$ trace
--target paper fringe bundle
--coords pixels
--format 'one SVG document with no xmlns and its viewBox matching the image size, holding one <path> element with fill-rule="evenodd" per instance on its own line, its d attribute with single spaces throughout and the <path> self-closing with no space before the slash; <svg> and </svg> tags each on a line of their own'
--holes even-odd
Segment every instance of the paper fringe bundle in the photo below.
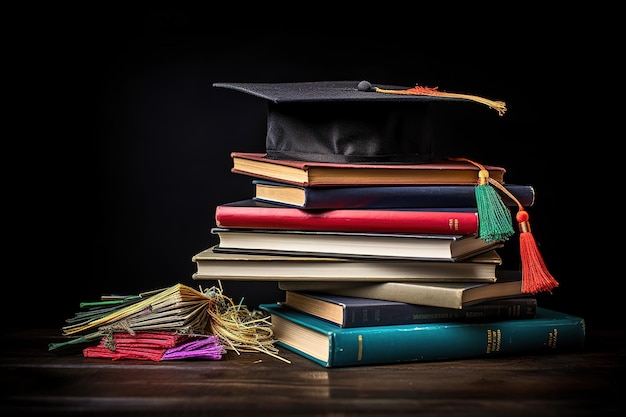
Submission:
<svg viewBox="0 0 626 417">
<path fill-rule="evenodd" d="M 217 336 L 213 335 L 213 336 L 195 338 L 180 345 L 168 349 L 163 355 L 162 360 L 170 360 L 196 358 L 219 360 L 225 352 L 225 347 L 219 343 L 219 340 Z"/>
<path fill-rule="evenodd" d="M 66 336 L 78 334 L 96 328 L 94 332 L 73 337 L 61 343 L 50 343 L 47 349 L 52 350 L 71 345 L 76 345 L 99 340 L 100 345 L 84 349 L 84 356 L 97 357 L 166 360 L 205 356 L 212 359 L 216 349 L 231 350 L 237 352 L 261 352 L 288 363 L 289 361 L 279 356 L 270 322 L 270 316 L 259 311 L 249 311 L 244 304 L 237 305 L 223 293 L 221 288 L 213 287 L 203 291 L 198 291 L 179 283 L 167 289 L 143 293 L 139 296 L 130 296 L 114 301 L 103 301 L 81 304 L 81 308 L 92 308 L 76 314 L 62 330 Z M 167 345 L 168 352 L 160 342 L 172 344 L 172 337 L 179 341 L 193 339 L 183 346 Z M 211 340 L 219 344 L 208 348 Z M 114 306 L 119 301 L 119 307 Z"/>
<path fill-rule="evenodd" d="M 125 359 L 148 360 L 157 361 L 195 358 L 199 359 L 220 360 L 226 349 L 219 342 L 217 336 L 195 335 L 187 335 L 168 332 L 139 332 L 134 334 L 116 333 L 103 337 L 98 345 L 83 349 L 83 357 L 108 358 L 115 360 Z"/>
<path fill-rule="evenodd" d="M 69 324 L 62 329 L 65 335 L 79 334 L 91 329 L 96 329 L 107 334 L 111 331 L 126 331 L 131 334 L 135 331 L 144 330 L 174 330 L 184 333 L 204 333 L 208 326 L 208 315 L 201 309 L 203 305 L 207 306 L 211 301 L 202 293 L 192 288 L 182 284 L 176 284 L 168 288 L 143 293 L 138 297 L 124 297 L 130 299 L 130 303 L 122 303 L 118 308 L 102 309 L 100 313 L 78 321 L 68 320 Z M 106 304 L 102 301 L 94 303 L 81 303 L 81 306 L 88 304 Z"/>
</svg>

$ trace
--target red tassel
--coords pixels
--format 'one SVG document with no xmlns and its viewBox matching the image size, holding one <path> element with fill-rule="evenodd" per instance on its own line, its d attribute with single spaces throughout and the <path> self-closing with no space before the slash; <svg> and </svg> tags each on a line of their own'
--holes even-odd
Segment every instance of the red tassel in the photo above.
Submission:
<svg viewBox="0 0 626 417">
<path fill-rule="evenodd" d="M 529 215 L 516 197 L 507 190 L 504 186 L 493 179 L 489 178 L 489 182 L 511 198 L 518 204 L 518 212 L 515 217 L 519 224 L 520 236 L 520 252 L 522 268 L 522 292 L 527 293 L 549 292 L 554 288 L 558 287 L 558 283 L 549 272 L 541 255 L 531 231 L 529 221 L 528 223 Z"/>
<path fill-rule="evenodd" d="M 520 233 L 520 251 L 522 267 L 522 292 L 527 293 L 549 292 L 560 285 L 548 271 L 542 256 L 538 249 L 536 242 L 530 230 L 530 224 L 528 223 L 529 215 L 525 210 L 521 210 L 516 214 L 516 219 L 519 223 Z"/>
</svg>

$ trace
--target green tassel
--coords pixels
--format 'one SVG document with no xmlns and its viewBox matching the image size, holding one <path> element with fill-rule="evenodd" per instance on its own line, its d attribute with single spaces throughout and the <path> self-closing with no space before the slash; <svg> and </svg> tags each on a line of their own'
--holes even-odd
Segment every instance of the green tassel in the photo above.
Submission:
<svg viewBox="0 0 626 417">
<path fill-rule="evenodd" d="M 508 239 L 515 234 L 512 224 L 512 218 L 509 208 L 505 205 L 500 196 L 492 186 L 485 182 L 475 187 L 475 193 L 478 211 L 479 227 L 479 237 L 487 242 L 496 241 L 503 241 Z"/>
</svg>

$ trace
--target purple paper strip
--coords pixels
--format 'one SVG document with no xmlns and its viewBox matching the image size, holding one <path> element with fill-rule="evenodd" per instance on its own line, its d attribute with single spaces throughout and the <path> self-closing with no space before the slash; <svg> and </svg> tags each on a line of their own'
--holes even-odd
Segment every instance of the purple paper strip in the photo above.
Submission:
<svg viewBox="0 0 626 417">
<path fill-rule="evenodd" d="M 162 357 L 161 360 L 170 360 L 192 358 L 202 358 L 216 360 L 221 359 L 225 348 L 219 343 L 218 337 L 214 335 L 195 340 L 192 340 L 167 350 Z"/>
</svg>

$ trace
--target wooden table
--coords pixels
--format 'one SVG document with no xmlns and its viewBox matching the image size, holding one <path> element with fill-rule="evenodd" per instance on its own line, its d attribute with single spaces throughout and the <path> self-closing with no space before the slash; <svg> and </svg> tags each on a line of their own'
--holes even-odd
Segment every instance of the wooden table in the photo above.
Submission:
<svg viewBox="0 0 626 417">
<path fill-rule="evenodd" d="M 357 416 L 478 416 L 482 417 L 593 416 L 624 415 L 625 354 L 626 338 L 622 330 L 614 331 L 588 329 L 586 348 L 578 353 L 524 356 L 429 363 L 420 363 L 328 369 L 282 349 L 280 355 L 292 362 L 287 363 L 260 353 L 236 354 L 230 350 L 221 361 L 195 360 L 161 362 L 83 358 L 79 349 L 48 352 L 47 343 L 60 341 L 60 331 L 43 329 L 3 333 L 0 362 L 2 386 L 2 416 L 56 415 L 125 416 L 145 415 L 160 416 L 218 415 L 223 417 L 300 415 Z"/>
</svg>

